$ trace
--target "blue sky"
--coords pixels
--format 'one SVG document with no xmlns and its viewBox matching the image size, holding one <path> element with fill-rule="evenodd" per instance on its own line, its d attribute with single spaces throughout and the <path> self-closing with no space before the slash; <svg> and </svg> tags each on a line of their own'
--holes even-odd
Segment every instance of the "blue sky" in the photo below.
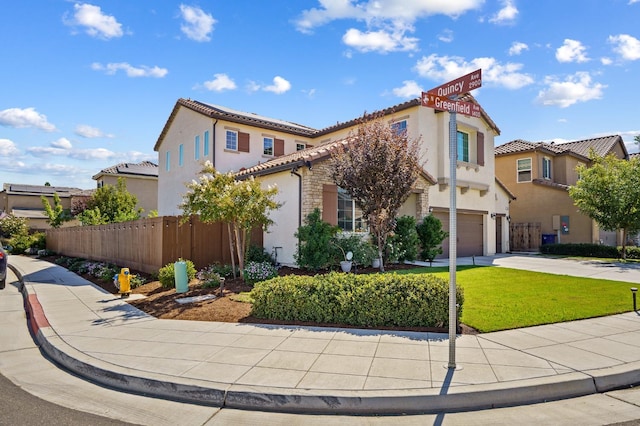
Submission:
<svg viewBox="0 0 640 426">
<path fill-rule="evenodd" d="M 216 0 L 192 2 L 107 1 L 23 0 L 6 2 L 0 7 L 0 44 L 3 50 L 0 71 L 0 183 L 50 184 L 88 189 L 96 186 L 91 177 L 102 169 L 121 162 L 158 161 L 153 147 L 178 97 L 188 98 L 320 128 L 409 100 L 432 88 L 480 68 L 483 86 L 472 92 L 503 133 L 496 140 L 498 145 L 518 138 L 530 141 L 567 141 L 620 133 L 630 153 L 639 151 L 633 138 L 640 133 L 638 98 L 640 79 L 640 0 Z"/>
</svg>

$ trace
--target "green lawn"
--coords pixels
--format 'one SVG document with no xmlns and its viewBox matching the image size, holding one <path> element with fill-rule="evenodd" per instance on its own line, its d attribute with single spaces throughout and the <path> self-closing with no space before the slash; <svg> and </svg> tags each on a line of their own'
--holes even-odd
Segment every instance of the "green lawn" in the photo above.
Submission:
<svg viewBox="0 0 640 426">
<path fill-rule="evenodd" d="M 461 318 L 462 322 L 482 332 L 486 332 L 546 324 L 602 316 L 631 311 L 633 307 L 631 290 L 632 283 L 557 275 L 498 267 L 474 266 L 459 266 L 456 275 L 456 285 L 464 289 L 465 299 Z M 440 268 L 422 268 L 405 271 L 402 273 L 432 273 L 449 281 L 448 267 Z"/>
</svg>

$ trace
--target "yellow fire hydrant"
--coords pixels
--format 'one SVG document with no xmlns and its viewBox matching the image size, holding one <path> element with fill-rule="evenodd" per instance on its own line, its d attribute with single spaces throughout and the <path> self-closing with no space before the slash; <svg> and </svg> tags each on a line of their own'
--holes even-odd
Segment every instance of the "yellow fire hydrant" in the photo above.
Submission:
<svg viewBox="0 0 640 426">
<path fill-rule="evenodd" d="M 121 294 L 121 298 L 127 298 L 131 292 L 130 282 L 131 278 L 129 268 L 121 268 L 121 270 L 117 277 L 119 292 Z"/>
</svg>

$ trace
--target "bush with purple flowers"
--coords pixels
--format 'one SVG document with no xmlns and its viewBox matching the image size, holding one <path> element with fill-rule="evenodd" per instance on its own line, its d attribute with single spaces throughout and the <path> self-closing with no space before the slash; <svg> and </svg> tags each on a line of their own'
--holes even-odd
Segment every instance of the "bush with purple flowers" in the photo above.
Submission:
<svg viewBox="0 0 640 426">
<path fill-rule="evenodd" d="M 257 282 L 267 280 L 278 276 L 278 272 L 276 268 L 269 262 L 258 262 L 250 261 L 246 266 L 243 272 L 243 277 L 246 283 L 253 285 Z"/>
</svg>

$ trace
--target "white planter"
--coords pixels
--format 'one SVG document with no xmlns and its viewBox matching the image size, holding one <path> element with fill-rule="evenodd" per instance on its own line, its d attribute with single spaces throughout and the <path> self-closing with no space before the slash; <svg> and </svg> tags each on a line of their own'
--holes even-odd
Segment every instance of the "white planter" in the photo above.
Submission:
<svg viewBox="0 0 640 426">
<path fill-rule="evenodd" d="M 376 258 L 372 260 L 372 267 L 375 268 L 379 268 L 380 266 L 380 259 L 378 258 Z"/>
<path fill-rule="evenodd" d="M 341 261 L 340 263 L 342 271 L 345 272 L 350 272 L 352 267 L 352 261 Z"/>
</svg>

